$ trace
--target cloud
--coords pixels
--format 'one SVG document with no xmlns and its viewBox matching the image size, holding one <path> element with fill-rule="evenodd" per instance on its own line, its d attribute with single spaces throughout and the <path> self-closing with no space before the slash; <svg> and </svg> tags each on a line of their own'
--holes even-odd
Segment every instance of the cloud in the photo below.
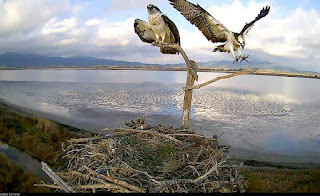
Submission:
<svg viewBox="0 0 320 196">
<path fill-rule="evenodd" d="M 315 64 L 315 60 L 320 58 L 319 54 L 320 50 L 320 18 L 316 10 L 309 11 L 298 8 L 294 10 L 285 18 L 277 18 L 277 13 L 279 9 L 276 4 L 270 1 L 260 2 L 251 1 L 246 7 L 239 0 L 235 0 L 232 4 L 221 6 L 212 6 L 205 9 L 230 30 L 239 33 L 245 24 L 252 21 L 258 14 L 262 8 L 267 5 L 271 5 L 271 11 L 268 16 L 257 22 L 246 37 L 246 41 L 247 45 L 244 53 L 250 52 L 259 53 L 257 55 L 264 60 L 269 60 L 270 57 L 276 64 L 278 59 L 287 66 L 294 65 L 299 65 L 299 69 L 310 69 L 320 71 L 320 67 Z M 180 29 L 180 33 L 182 37 L 182 42 L 187 50 L 200 54 L 208 55 L 209 49 L 215 46 L 206 40 L 199 30 L 196 32 L 185 29 Z M 212 57 L 219 59 L 219 56 L 228 57 L 223 54 L 212 54 Z M 191 37 L 194 39 L 186 39 Z"/>
<path fill-rule="evenodd" d="M 32 30 L 38 26 L 46 22 L 53 16 L 59 13 L 64 13 L 69 6 L 69 1 L 59 0 L 26 0 L 28 1 L 20 0 L 8 0 L 6 1 L 2 0 L 0 3 L 0 22 L 1 26 L 0 31 L 0 37 L 10 33 L 21 32 L 26 32 Z"/>
<path fill-rule="evenodd" d="M 109 6 L 108 11 L 127 11 L 131 9 L 140 8 L 146 8 L 147 5 L 151 3 L 153 4 L 157 4 L 161 2 L 165 2 L 167 0 L 120 0 L 122 1 L 116 0 L 112 0 L 110 7 Z"/>
<path fill-rule="evenodd" d="M 88 20 L 85 22 L 86 27 L 87 26 L 96 26 L 101 24 L 101 23 L 100 19 L 96 18 L 93 18 Z"/>
<path fill-rule="evenodd" d="M 71 18 L 65 19 L 61 21 L 58 21 L 57 18 L 52 18 L 49 22 L 45 24 L 42 30 L 42 33 L 45 35 L 55 34 L 60 33 L 60 34 L 69 32 L 74 29 L 78 26 L 78 23 L 77 18 L 73 17 Z"/>
<path fill-rule="evenodd" d="M 47 55 L 64 56 L 82 55 L 130 61 L 137 61 L 149 63 L 183 63 L 183 57 L 176 55 L 162 55 L 157 48 L 142 42 L 134 32 L 133 25 L 134 17 L 130 16 L 120 20 L 110 15 L 89 14 L 85 17 L 78 14 L 82 10 L 86 10 L 94 5 L 88 3 L 74 4 L 64 0 L 11 0 L 9 1 L 0 1 L 0 52 L 10 51 L 36 53 Z M 284 18 L 279 18 L 277 12 L 281 11 L 275 1 L 265 1 L 261 2 L 251 1 L 245 6 L 240 0 L 236 0 L 229 4 L 218 6 L 205 7 L 208 12 L 232 31 L 240 32 L 245 23 L 252 21 L 264 6 L 271 5 L 271 11 L 269 15 L 256 23 L 245 39 L 247 44 L 244 54 L 250 54 L 252 58 L 256 58 L 277 63 L 281 63 L 287 66 L 292 65 L 301 69 L 309 69 L 320 71 L 318 64 L 320 57 L 320 21 L 319 12 L 315 10 L 294 9 Z M 174 9 L 168 6 L 161 6 L 164 13 L 168 13 L 173 21 L 179 21 L 178 26 L 181 37 L 181 44 L 191 59 L 198 61 L 225 60 L 232 60 L 231 55 L 226 53 L 212 53 L 215 44 L 208 41 L 198 29 L 187 21 Z M 140 8 L 145 10 L 145 6 L 149 3 L 160 4 L 168 1 L 160 0 L 150 1 L 144 0 L 138 1 L 127 0 L 123 1 L 112 1 L 108 9 L 126 11 L 131 10 L 132 14 L 138 13 L 132 9 Z M 146 12 L 142 13 L 147 17 Z"/>
<path fill-rule="evenodd" d="M 135 36 L 133 30 L 133 28 L 134 18 L 128 18 L 128 19 L 122 22 L 110 22 L 106 21 L 104 22 L 97 28 L 96 37 L 94 44 L 100 47 L 116 46 L 123 47 L 127 46 L 132 40 L 133 36 Z"/>
</svg>

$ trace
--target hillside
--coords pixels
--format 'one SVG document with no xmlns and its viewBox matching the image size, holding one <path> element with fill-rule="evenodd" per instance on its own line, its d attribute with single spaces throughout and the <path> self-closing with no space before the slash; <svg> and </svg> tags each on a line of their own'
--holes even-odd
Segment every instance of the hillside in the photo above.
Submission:
<svg viewBox="0 0 320 196">
<path fill-rule="evenodd" d="M 24 54 L 11 52 L 7 52 L 0 55 L 0 68 L 35 68 L 58 67 L 71 67 L 69 66 L 78 67 L 107 66 L 120 66 L 126 67 L 147 66 L 151 66 L 164 68 L 168 68 L 185 67 L 185 64 L 163 64 L 165 65 L 157 64 L 150 64 L 139 62 L 134 62 L 120 61 L 109 59 L 105 59 L 93 57 L 84 56 L 64 57 L 53 57 L 36 54 Z M 198 62 L 200 68 L 210 68 L 208 69 L 223 68 L 244 69 L 246 68 L 264 70 L 270 70 L 292 72 L 297 73 L 306 72 L 308 71 L 300 71 L 288 66 L 284 66 L 266 61 L 262 61 L 251 58 L 249 63 L 245 62 L 239 63 L 234 63 L 230 61 L 223 60 L 219 61 L 218 60 L 205 62 Z M 309 71 L 307 73 L 315 73 Z"/>
<path fill-rule="evenodd" d="M 107 65 L 120 65 L 129 66 L 142 65 L 142 63 L 134 62 L 117 61 L 109 59 L 104 59 L 92 57 L 80 56 L 64 58 L 65 57 L 52 57 L 35 54 L 24 54 L 7 52 L 7 53 L 0 54 L 0 66 L 11 67 L 21 68 L 34 67 L 59 66 L 80 66 Z"/>
</svg>

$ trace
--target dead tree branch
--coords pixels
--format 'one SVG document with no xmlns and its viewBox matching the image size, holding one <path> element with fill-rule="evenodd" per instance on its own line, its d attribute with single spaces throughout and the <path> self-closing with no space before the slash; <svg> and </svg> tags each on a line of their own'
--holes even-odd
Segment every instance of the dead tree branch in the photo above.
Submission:
<svg viewBox="0 0 320 196">
<path fill-rule="evenodd" d="M 191 73 L 194 78 L 198 81 L 198 76 L 196 70 L 195 66 L 194 68 L 193 66 L 183 49 L 182 49 L 180 45 L 176 44 L 152 44 L 155 46 L 169 48 L 173 49 L 179 52 L 183 57 L 187 65 L 188 69 Z"/>
<path fill-rule="evenodd" d="M 207 82 L 194 86 L 188 86 L 183 88 L 183 90 L 188 90 L 199 89 L 203 87 L 218 81 L 224 79 L 232 78 L 237 76 L 242 75 L 251 74 L 255 72 L 256 71 L 239 71 L 241 72 L 237 72 L 233 74 L 225 76 L 221 76 Z"/>
</svg>

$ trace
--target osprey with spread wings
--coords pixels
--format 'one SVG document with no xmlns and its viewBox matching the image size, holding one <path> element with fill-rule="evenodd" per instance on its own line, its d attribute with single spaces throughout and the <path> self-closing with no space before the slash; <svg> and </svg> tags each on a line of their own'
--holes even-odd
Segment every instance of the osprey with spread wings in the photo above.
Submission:
<svg viewBox="0 0 320 196">
<path fill-rule="evenodd" d="M 214 43 L 223 42 L 224 44 L 216 47 L 213 52 L 231 52 L 231 53 L 235 60 L 235 62 L 246 60 L 249 56 L 243 56 L 241 50 L 245 48 L 246 43 L 245 40 L 245 36 L 257 21 L 269 14 L 270 6 L 267 6 L 261 10 L 258 16 L 251 22 L 245 25 L 240 33 L 230 32 L 226 27 L 213 17 L 205 10 L 199 5 L 196 5 L 185 0 L 169 0 L 173 6 L 175 8 L 189 21 L 193 24 L 198 27 L 198 28 L 205 36 L 208 40 Z M 238 52 L 239 56 L 234 55 L 236 50 Z"/>
</svg>

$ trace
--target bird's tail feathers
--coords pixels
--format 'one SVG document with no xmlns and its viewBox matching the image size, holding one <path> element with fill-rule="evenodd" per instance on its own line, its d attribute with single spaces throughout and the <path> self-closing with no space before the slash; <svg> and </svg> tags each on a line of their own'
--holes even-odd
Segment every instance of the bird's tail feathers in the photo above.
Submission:
<svg viewBox="0 0 320 196">
<path fill-rule="evenodd" d="M 160 52 L 163 54 L 179 54 L 179 52 L 173 49 L 169 48 L 160 48 Z"/>
<path fill-rule="evenodd" d="M 213 52 L 228 52 L 224 50 L 224 45 L 219 45 L 221 46 L 216 46 L 218 47 L 214 48 Z"/>
</svg>

